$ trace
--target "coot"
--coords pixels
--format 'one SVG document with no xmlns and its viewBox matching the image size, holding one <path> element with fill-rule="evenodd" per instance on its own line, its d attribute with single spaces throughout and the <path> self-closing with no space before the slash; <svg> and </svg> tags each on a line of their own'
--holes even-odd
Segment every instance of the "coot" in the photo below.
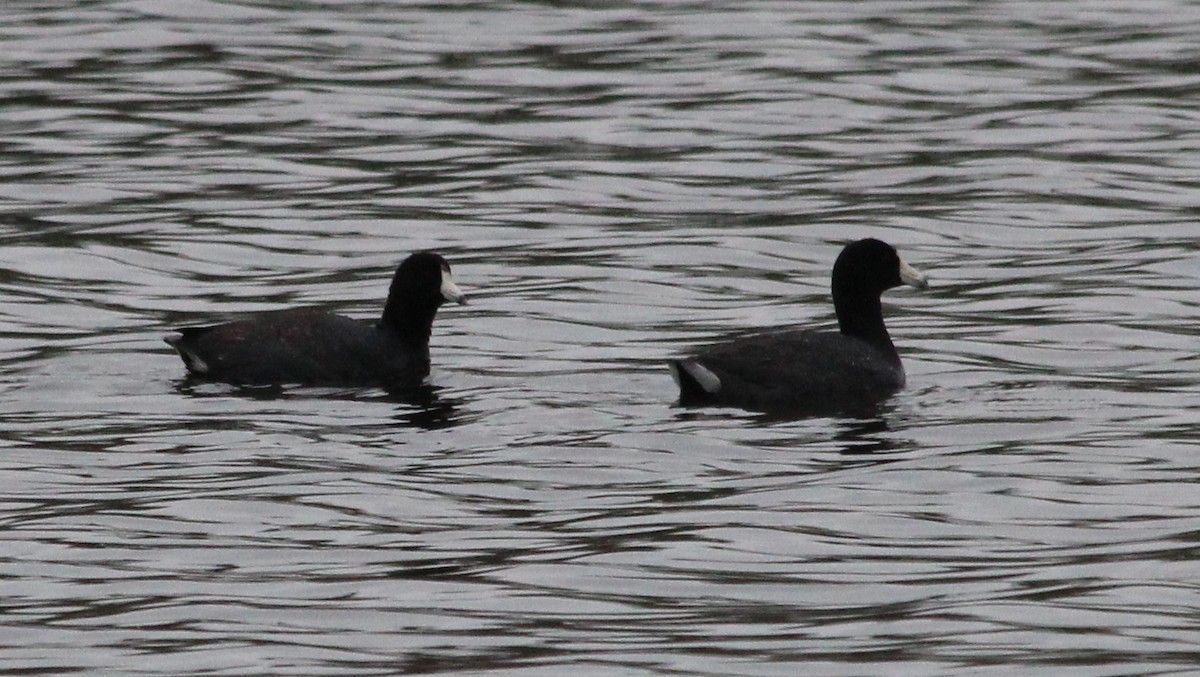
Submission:
<svg viewBox="0 0 1200 677">
<path fill-rule="evenodd" d="M 670 362 L 670 369 L 681 390 L 680 403 L 685 406 L 722 405 L 760 411 L 843 412 L 872 406 L 906 385 L 904 368 L 883 321 L 880 297 L 885 290 L 904 284 L 920 288 L 928 286 L 925 276 L 902 261 L 893 247 L 876 239 L 863 239 L 847 245 L 836 260 L 832 275 L 832 294 L 839 332 L 785 329 L 756 333 L 716 344 L 695 355 Z"/>
<path fill-rule="evenodd" d="M 377 320 L 358 320 L 313 309 L 292 309 L 257 314 L 244 319 L 216 325 L 184 328 L 164 340 L 178 351 L 189 372 L 195 376 L 242 385 L 266 385 L 289 384 L 405 387 L 418 385 L 430 372 L 429 341 L 434 315 L 444 301 L 465 302 L 465 295 L 454 283 L 448 263 L 437 253 L 421 252 L 405 258 L 394 274 L 382 316 Z"/>
</svg>

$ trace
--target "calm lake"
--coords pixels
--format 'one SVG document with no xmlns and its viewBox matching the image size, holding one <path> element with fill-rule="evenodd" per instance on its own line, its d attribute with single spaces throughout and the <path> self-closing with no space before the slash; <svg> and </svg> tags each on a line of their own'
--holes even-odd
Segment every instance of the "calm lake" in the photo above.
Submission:
<svg viewBox="0 0 1200 677">
<path fill-rule="evenodd" d="M 0 673 L 16 675 L 305 675 L 708 676 L 1197 675 L 1200 657 L 1200 5 L 1185 0 L 688 2 L 61 1 L 7 3 L 0 15 Z M 680 409 L 665 360 L 732 331 L 781 325 L 830 326 L 829 271 L 842 244 L 861 237 L 883 238 L 931 279 L 930 289 L 889 291 L 884 309 L 910 381 L 874 418 L 778 418 L 727 409 Z M 434 328 L 430 398 L 414 404 L 373 389 L 248 390 L 191 381 L 162 337 L 174 328 L 269 309 L 313 304 L 360 318 L 379 314 L 396 263 L 423 248 L 444 253 L 471 305 L 443 307 Z"/>
</svg>

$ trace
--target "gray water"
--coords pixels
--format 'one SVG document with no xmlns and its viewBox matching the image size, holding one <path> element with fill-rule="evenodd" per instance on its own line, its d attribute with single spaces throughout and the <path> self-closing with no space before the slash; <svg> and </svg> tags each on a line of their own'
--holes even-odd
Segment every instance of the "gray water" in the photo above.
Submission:
<svg viewBox="0 0 1200 677">
<path fill-rule="evenodd" d="M 1200 341 L 1200 5 L 1179 0 L 1084 2 L 235 2 L 12 2 L 0 8 L 0 673 L 36 675 L 1200 675 Z M 663 360 L 732 330 L 831 323 L 827 271 L 846 240 L 884 238 L 933 279 L 931 289 L 890 291 L 884 306 L 910 380 L 875 419 L 771 419 L 730 409 L 681 410 Z M 395 263 L 419 248 L 444 252 L 473 304 L 443 309 L 435 326 L 431 401 L 405 404 L 372 389 L 253 392 L 189 381 L 161 337 L 173 328 L 252 311 L 313 304 L 364 318 L 378 313 Z"/>
</svg>

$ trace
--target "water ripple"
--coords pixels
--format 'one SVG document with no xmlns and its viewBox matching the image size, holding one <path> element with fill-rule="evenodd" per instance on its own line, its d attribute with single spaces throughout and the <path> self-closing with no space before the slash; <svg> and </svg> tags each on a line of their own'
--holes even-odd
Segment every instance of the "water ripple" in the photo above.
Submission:
<svg viewBox="0 0 1200 677">
<path fill-rule="evenodd" d="M 688 675 L 1186 674 L 1200 661 L 1196 648 L 1196 354 L 1195 43 L 1200 17 L 1188 3 L 713 3 L 229 4 L 132 1 L 8 7 L 0 24 L 6 153 L 0 163 L 0 444 L 4 669 L 13 672 L 246 675 L 446 673 Z M 678 409 L 664 359 L 727 332 L 776 324 L 830 325 L 829 265 L 848 238 L 888 239 L 934 280 L 930 290 L 889 292 L 884 305 L 911 382 L 873 418 L 784 420 L 735 411 Z M 378 314 L 396 262 L 418 248 L 445 252 L 473 305 L 443 309 L 435 325 L 431 387 L 415 400 L 355 389 L 245 389 L 190 381 L 160 337 L 173 327 L 269 308 L 315 304 L 362 318 Z"/>
</svg>

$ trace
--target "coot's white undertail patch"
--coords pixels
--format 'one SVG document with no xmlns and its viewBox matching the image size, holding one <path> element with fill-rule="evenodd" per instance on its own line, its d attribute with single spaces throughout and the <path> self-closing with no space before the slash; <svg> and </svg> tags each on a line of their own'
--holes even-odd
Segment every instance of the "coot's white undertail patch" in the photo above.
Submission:
<svg viewBox="0 0 1200 677">
<path fill-rule="evenodd" d="M 711 371 L 695 360 L 689 359 L 684 359 L 668 363 L 672 376 L 676 383 L 682 388 L 689 382 L 694 382 L 711 395 L 715 395 L 720 392 L 721 384 L 720 379 Z"/>
<path fill-rule="evenodd" d="M 846 245 L 833 266 L 832 295 L 839 326 L 839 332 L 781 329 L 756 332 L 709 346 L 695 355 L 671 361 L 669 366 L 680 391 L 680 403 L 686 406 L 709 405 L 732 406 L 761 411 L 786 411 L 798 413 L 828 413 L 857 411 L 873 406 L 904 386 L 906 378 L 899 356 L 884 325 L 880 297 L 885 290 L 904 284 L 919 288 L 928 287 L 926 276 L 901 260 L 894 248 L 880 240 L 866 239 Z"/>
<path fill-rule="evenodd" d="M 446 301 L 465 303 L 466 295 L 454 283 L 448 263 L 437 253 L 421 252 L 407 257 L 395 271 L 381 318 L 374 320 L 358 320 L 314 309 L 293 309 L 263 313 L 222 324 L 185 328 L 164 340 L 179 352 L 188 371 L 196 376 L 243 385 L 309 384 L 314 385 L 406 387 L 418 385 L 430 372 L 429 343 L 433 320 L 439 307 Z"/>
</svg>

